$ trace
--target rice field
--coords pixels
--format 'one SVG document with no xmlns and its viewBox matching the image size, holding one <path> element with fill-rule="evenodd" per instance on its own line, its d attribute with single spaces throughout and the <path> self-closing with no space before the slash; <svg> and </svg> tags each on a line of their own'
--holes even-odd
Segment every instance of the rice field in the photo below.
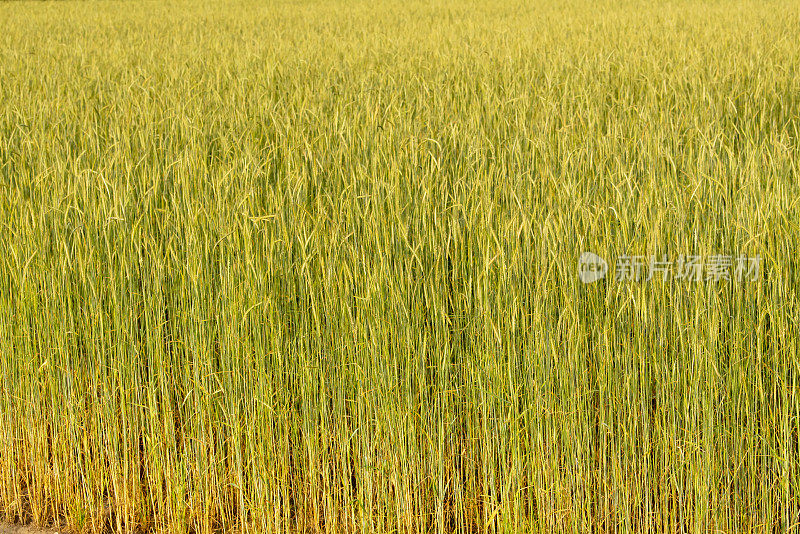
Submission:
<svg viewBox="0 0 800 534">
<path fill-rule="evenodd" d="M 0 521 L 58 527 L 72 533 L 704 533 L 797 532 L 800 528 L 800 275 L 800 4 L 791 1 L 489 0 L 106 1 L 0 2 Z M 669 258 L 681 264 L 692 255 L 705 259 L 699 280 L 661 271 L 649 279 L 624 279 L 625 258 Z M 587 250 L 608 261 L 608 274 L 593 284 L 579 278 L 579 257 Z M 738 257 L 761 259 L 746 280 L 734 275 Z M 722 276 L 711 276 L 712 258 L 730 258 Z"/>
</svg>

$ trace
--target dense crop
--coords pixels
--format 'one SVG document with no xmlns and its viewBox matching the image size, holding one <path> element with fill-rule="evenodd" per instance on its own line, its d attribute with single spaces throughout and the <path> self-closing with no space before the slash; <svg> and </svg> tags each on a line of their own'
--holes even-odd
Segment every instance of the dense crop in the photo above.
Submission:
<svg viewBox="0 0 800 534">
<path fill-rule="evenodd" d="M 800 387 L 798 277 L 800 218 L 800 5 L 795 2 L 539 2 L 361 1 L 351 2 L 17 2 L 0 4 L 0 518 L 85 530 L 189 532 L 770 532 L 795 530 L 800 520 Z M 576 259 L 586 249 L 614 262 L 619 256 L 744 254 L 763 258 L 756 281 L 670 280 L 579 282 Z"/>
</svg>

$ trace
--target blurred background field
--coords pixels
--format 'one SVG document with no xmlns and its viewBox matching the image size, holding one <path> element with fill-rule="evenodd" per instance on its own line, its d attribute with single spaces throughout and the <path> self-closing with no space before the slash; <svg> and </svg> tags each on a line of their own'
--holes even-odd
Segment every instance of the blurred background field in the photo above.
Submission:
<svg viewBox="0 0 800 534">
<path fill-rule="evenodd" d="M 800 234 L 800 4 L 795 2 L 381 1 L 347 2 L 0 2 L 0 519 L 92 532 L 511 532 L 795 532 L 800 518 L 798 307 L 798 238 Z M 612 261 L 621 255 L 742 254 L 763 258 L 759 280 L 580 284 L 576 258 L 586 249 Z"/>
</svg>

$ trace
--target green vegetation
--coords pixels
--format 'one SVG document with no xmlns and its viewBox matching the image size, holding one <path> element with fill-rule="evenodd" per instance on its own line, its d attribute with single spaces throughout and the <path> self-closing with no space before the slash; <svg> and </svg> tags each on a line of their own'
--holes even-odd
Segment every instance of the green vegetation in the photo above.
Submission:
<svg viewBox="0 0 800 534">
<path fill-rule="evenodd" d="M 796 2 L 679 1 L 657 6 L 645 1 L 360 1 L 350 2 L 13 2 L 0 4 L 0 519 L 65 526 L 73 531 L 260 532 L 787 532 L 800 522 L 800 378 L 798 280 L 800 215 L 800 5 Z M 742 254 L 763 258 L 758 281 L 579 282 L 576 258 L 589 249 L 612 262 L 621 255 Z"/>
</svg>

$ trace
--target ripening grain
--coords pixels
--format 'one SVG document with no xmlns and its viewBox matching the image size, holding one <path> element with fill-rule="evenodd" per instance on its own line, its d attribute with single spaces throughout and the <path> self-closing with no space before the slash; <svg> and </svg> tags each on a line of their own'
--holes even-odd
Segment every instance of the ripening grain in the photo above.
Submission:
<svg viewBox="0 0 800 534">
<path fill-rule="evenodd" d="M 798 286 L 800 208 L 800 3 L 681 0 L 658 6 L 642 1 L 223 1 L 0 2 L 0 519 L 61 525 L 80 532 L 259 533 L 790 532 L 800 521 L 800 376 Z M 742 254 L 762 257 L 762 274 L 756 282 L 580 283 L 575 262 L 584 249 L 612 260 L 621 255 Z"/>
</svg>

